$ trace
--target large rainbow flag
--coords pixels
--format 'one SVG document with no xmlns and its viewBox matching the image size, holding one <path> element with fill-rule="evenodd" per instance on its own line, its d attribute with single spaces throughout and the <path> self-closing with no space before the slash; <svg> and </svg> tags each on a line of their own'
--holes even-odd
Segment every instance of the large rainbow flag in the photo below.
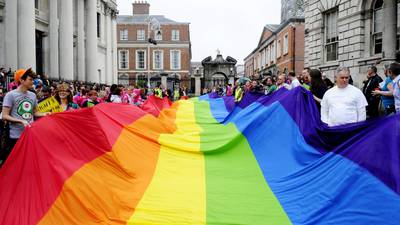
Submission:
<svg viewBox="0 0 400 225">
<path fill-rule="evenodd" d="M 189 224 L 236 225 L 283 225 L 287 224 L 334 225 L 400 225 L 400 116 L 394 116 L 374 121 L 334 128 L 329 128 L 320 122 L 319 115 L 311 94 L 300 87 L 291 91 L 281 90 L 269 96 L 246 94 L 241 104 L 235 104 L 232 98 L 220 98 L 210 95 L 175 103 L 170 107 L 164 102 L 147 104 L 151 114 L 134 106 L 111 104 L 103 104 L 90 109 L 56 114 L 38 121 L 25 131 L 0 173 L 0 225 L 126 224 L 183 225 Z"/>
</svg>

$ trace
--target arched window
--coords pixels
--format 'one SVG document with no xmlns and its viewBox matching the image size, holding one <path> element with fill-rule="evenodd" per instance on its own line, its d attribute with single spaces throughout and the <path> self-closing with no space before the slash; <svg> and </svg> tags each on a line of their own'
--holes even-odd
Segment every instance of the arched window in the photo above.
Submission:
<svg viewBox="0 0 400 225">
<path fill-rule="evenodd" d="M 378 54 L 382 53 L 382 42 L 383 22 L 383 13 L 384 15 L 383 6 L 383 0 L 376 0 L 373 6 L 373 27 L 372 31 L 373 31 L 372 35 L 373 47 L 373 52 L 374 54 Z"/>
</svg>

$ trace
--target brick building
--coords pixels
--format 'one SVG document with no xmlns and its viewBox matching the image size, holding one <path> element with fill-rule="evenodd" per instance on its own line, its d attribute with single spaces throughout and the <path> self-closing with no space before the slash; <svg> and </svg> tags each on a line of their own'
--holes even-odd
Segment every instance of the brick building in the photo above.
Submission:
<svg viewBox="0 0 400 225">
<path fill-rule="evenodd" d="M 304 15 L 303 5 L 301 0 L 282 0 L 281 24 L 267 24 L 263 29 L 257 46 L 245 59 L 244 70 L 245 68 L 245 76 L 255 79 L 261 79 L 268 74 L 276 75 L 282 73 L 286 74 L 291 71 L 295 71 L 296 73 L 300 73 L 304 67 L 304 34 L 305 28 L 303 15 Z"/>
<path fill-rule="evenodd" d="M 254 79 L 261 79 L 268 74 L 277 75 L 282 73 L 286 74 L 291 71 L 295 71 L 296 73 L 300 73 L 304 67 L 304 19 L 300 18 L 292 18 L 279 25 L 266 25 L 263 30 L 260 40 L 257 47 L 250 55 L 245 58 L 245 75 Z"/>
<path fill-rule="evenodd" d="M 122 84 L 133 84 L 146 85 L 148 79 L 148 75 L 150 75 L 151 86 L 155 86 L 158 83 L 163 81 L 162 77 L 166 78 L 166 83 L 167 87 L 172 89 L 173 86 L 178 84 L 190 87 L 190 72 L 191 50 L 190 34 L 189 23 L 176 22 L 161 15 L 149 15 L 150 5 L 146 2 L 133 2 L 133 15 L 121 15 L 117 17 L 118 62 L 118 82 Z M 157 45 L 152 44 L 147 41 L 149 37 L 157 42 Z M 150 53 L 147 52 L 150 48 Z"/>
<path fill-rule="evenodd" d="M 383 75 L 383 64 L 388 63 L 396 59 L 396 53 L 399 49 L 400 35 L 400 18 L 399 14 L 400 2 L 393 0 L 344 0 L 340 1 L 330 0 L 326 1 L 316 0 L 305 0 L 306 48 L 306 52 L 305 65 L 311 67 L 320 69 L 328 75 L 332 79 L 338 66 L 344 66 L 349 67 L 356 86 L 361 86 L 363 81 L 366 77 L 368 67 L 375 64 L 379 70 L 378 74 Z"/>
</svg>

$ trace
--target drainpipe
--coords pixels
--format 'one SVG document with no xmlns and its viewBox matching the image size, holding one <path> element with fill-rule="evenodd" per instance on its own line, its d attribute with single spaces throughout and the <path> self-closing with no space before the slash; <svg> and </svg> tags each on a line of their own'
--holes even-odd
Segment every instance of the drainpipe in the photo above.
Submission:
<svg viewBox="0 0 400 225">
<path fill-rule="evenodd" d="M 293 41 L 292 39 L 293 45 L 293 53 L 294 51 L 292 62 L 292 66 L 294 72 L 295 70 L 295 74 L 297 72 L 296 69 L 295 64 L 296 66 L 296 28 L 294 25 L 293 30 Z"/>
</svg>

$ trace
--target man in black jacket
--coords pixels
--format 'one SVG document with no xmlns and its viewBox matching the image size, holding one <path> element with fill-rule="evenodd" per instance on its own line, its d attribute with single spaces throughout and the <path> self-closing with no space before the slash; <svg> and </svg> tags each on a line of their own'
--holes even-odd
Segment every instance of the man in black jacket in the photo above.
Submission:
<svg viewBox="0 0 400 225">
<path fill-rule="evenodd" d="M 367 110 L 367 116 L 369 116 L 369 118 L 377 118 L 379 115 L 379 103 L 380 99 L 377 97 L 372 95 L 372 92 L 377 89 L 379 89 L 379 84 L 383 81 L 381 77 L 377 74 L 377 69 L 374 65 L 368 68 L 367 77 L 368 79 L 364 81 L 363 92 L 366 98 L 368 103 Z"/>
</svg>

